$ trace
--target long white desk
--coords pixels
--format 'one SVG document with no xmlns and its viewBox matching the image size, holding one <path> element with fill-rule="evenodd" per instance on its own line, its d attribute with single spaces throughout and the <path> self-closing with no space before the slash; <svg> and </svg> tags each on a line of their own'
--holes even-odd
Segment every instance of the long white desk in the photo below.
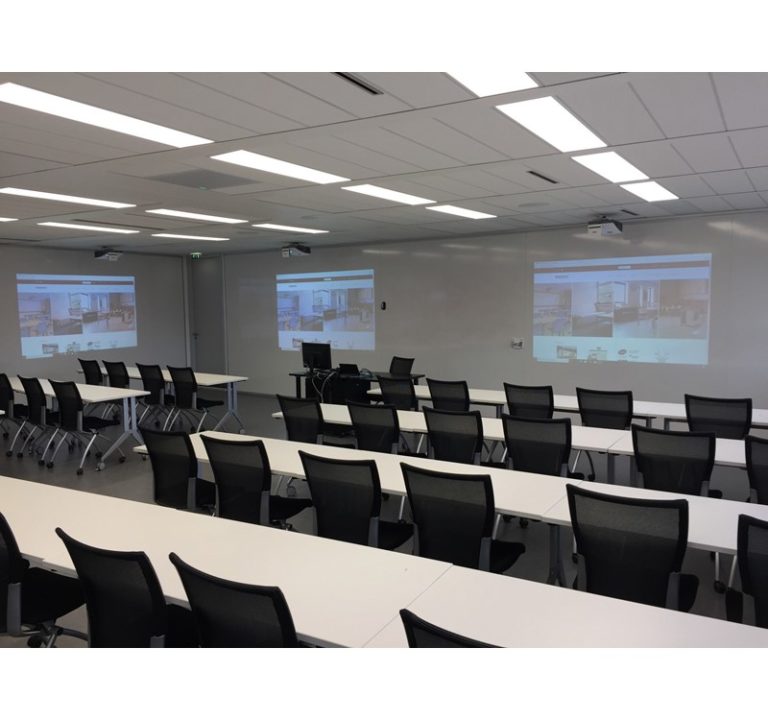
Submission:
<svg viewBox="0 0 768 720">
<path fill-rule="evenodd" d="M 386 625 L 400 607 L 405 607 L 451 567 L 443 562 L 244 523 L 0 476 L 0 510 L 10 523 L 24 556 L 32 563 L 70 575 L 75 575 L 70 557 L 54 530 L 57 525 L 77 539 L 95 546 L 123 550 L 143 550 L 150 557 L 167 601 L 185 605 L 186 597 L 177 573 L 167 557 L 172 550 L 192 565 L 217 576 L 245 583 L 279 586 L 284 593 L 301 640 L 315 644 L 361 647 Z"/>
<path fill-rule="evenodd" d="M 134 439 L 139 443 L 143 442 L 138 430 L 136 407 L 136 399 L 148 395 L 148 391 L 128 388 L 114 388 L 107 386 L 99 386 L 84 384 L 77 384 L 78 391 L 84 404 L 122 402 L 123 432 L 102 456 L 97 469 L 103 469 L 104 461 L 130 438 Z M 40 378 L 42 389 L 47 398 L 55 398 L 55 394 L 49 380 Z M 24 390 L 20 380 L 17 376 L 10 376 L 9 380 L 15 393 L 24 394 Z"/>
<path fill-rule="evenodd" d="M 679 612 L 489 573 L 453 566 L 407 607 L 427 621 L 471 638 L 495 645 L 508 647 L 768 647 L 768 630 L 687 613 Z M 398 615 L 368 643 L 365 647 L 408 647 L 401 620 Z"/>
<path fill-rule="evenodd" d="M 242 430 L 243 424 L 237 413 L 238 405 L 236 384 L 249 380 L 247 377 L 214 373 L 199 372 L 194 371 L 195 379 L 199 387 L 212 387 L 225 386 L 227 397 L 226 401 L 227 411 L 213 429 L 221 429 L 229 417 L 234 418 Z M 141 381 L 141 374 L 136 366 L 127 366 L 128 377 L 132 380 Z M 171 376 L 167 368 L 162 368 L 163 378 L 169 385 L 172 381 Z M 108 376 L 104 367 L 100 365 L 105 378 Z M 82 368 L 78 372 L 82 373 Z"/>
</svg>

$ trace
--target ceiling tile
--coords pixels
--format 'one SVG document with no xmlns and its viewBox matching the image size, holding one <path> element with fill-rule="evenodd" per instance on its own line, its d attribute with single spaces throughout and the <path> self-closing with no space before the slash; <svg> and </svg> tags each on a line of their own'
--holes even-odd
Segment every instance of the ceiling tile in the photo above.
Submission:
<svg viewBox="0 0 768 720">
<path fill-rule="evenodd" d="M 716 194 L 721 195 L 732 193 L 747 193 L 751 192 L 755 189 L 752 184 L 746 172 L 741 170 L 713 173 L 707 173 L 700 176 L 701 178 Z"/>
<path fill-rule="evenodd" d="M 724 199 L 735 209 L 750 209 L 766 207 L 766 202 L 760 194 L 756 192 L 751 193 L 733 194 L 724 196 Z"/>
<path fill-rule="evenodd" d="M 671 144 L 686 161 L 696 173 L 700 173 L 741 168 L 741 163 L 735 154 L 727 136 L 723 135 L 707 135 L 677 139 Z"/>
<path fill-rule="evenodd" d="M 733 132 L 729 134 L 734 147 L 743 167 L 751 167 L 768 165 L 768 128 L 757 128 L 750 130 L 745 130 Z"/>
<path fill-rule="evenodd" d="M 751 128 L 768 124 L 768 74 L 751 72 L 749 73 L 713 73 L 713 79 L 728 129 Z"/>
</svg>

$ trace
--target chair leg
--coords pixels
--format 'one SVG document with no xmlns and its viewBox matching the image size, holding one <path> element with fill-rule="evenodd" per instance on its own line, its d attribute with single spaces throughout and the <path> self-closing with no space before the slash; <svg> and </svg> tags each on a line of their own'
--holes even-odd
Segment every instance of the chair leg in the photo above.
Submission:
<svg viewBox="0 0 768 720">
<path fill-rule="evenodd" d="M 501 513 L 500 515 L 497 512 L 492 534 L 492 539 L 497 539 L 497 534 L 501 519 Z"/>
<path fill-rule="evenodd" d="M 55 428 L 44 448 L 40 458 L 38 462 L 39 465 L 45 465 L 45 458 L 47 454 L 49 449 L 53 443 L 58 433 L 59 428 Z"/>
<path fill-rule="evenodd" d="M 64 432 L 61 438 L 53 451 L 51 456 L 47 464 L 48 469 L 54 467 L 54 462 L 63 443 L 68 440 L 69 433 Z"/>
<path fill-rule="evenodd" d="M 734 580 L 737 567 L 737 556 L 735 555 L 732 557 L 731 568 L 729 573 L 728 586 L 729 589 L 733 587 Z"/>
<path fill-rule="evenodd" d="M 9 449 L 5 452 L 7 457 L 12 457 L 14 453 L 14 448 L 19 437 L 23 430 L 27 424 L 27 420 L 23 420 L 19 426 L 14 436 Z"/>
<path fill-rule="evenodd" d="M 79 466 L 77 470 L 77 474 L 79 475 L 83 474 L 83 466 L 86 458 L 92 447 L 97 437 L 97 433 L 92 433 L 91 437 L 82 454 Z"/>
<path fill-rule="evenodd" d="M 197 424 L 196 432 L 199 433 L 202 427 L 204 421 L 208 414 L 208 410 L 204 410 L 202 414 L 198 426 Z"/>
<path fill-rule="evenodd" d="M 720 580 L 720 553 L 715 551 L 715 568 L 714 573 L 715 577 L 714 584 L 714 588 L 716 592 L 721 593 L 725 592 L 726 587 L 724 583 Z"/>
</svg>

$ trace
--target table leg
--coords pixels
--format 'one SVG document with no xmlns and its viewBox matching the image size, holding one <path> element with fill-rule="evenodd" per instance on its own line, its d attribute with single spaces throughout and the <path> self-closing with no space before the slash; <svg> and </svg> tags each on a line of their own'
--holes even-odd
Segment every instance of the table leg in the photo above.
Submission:
<svg viewBox="0 0 768 720">
<path fill-rule="evenodd" d="M 126 441 L 129 437 L 133 437 L 139 444 L 144 443 L 137 429 L 136 401 L 136 397 L 123 398 L 123 432 L 120 436 L 109 448 L 102 456 L 98 468 L 103 470 L 104 461 Z"/>
<path fill-rule="evenodd" d="M 227 411 L 218 422 L 213 429 L 218 430 L 223 427 L 228 417 L 233 417 L 238 423 L 240 430 L 244 430 L 244 426 L 237 413 L 237 392 L 235 383 L 226 383 L 227 401 Z"/>
<path fill-rule="evenodd" d="M 560 547 L 560 525 L 549 524 L 549 574 L 547 580 L 547 584 L 555 584 L 556 582 L 562 587 L 566 586 L 565 576 Z"/>
<path fill-rule="evenodd" d="M 607 455 L 607 480 L 609 484 L 615 484 L 615 455 L 609 452 Z"/>
<path fill-rule="evenodd" d="M 629 481 L 631 487 L 639 487 L 637 468 L 634 455 L 628 455 L 629 465 Z"/>
<path fill-rule="evenodd" d="M 301 398 L 301 377 L 297 375 L 296 377 L 295 375 L 295 394 L 297 398 Z"/>
</svg>

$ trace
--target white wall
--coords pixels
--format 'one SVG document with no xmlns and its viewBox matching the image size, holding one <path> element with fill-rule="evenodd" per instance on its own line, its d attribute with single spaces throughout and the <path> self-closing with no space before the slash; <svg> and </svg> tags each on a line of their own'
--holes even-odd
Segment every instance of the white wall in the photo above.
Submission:
<svg viewBox="0 0 768 720">
<path fill-rule="evenodd" d="M 151 255 L 124 254 L 118 262 L 95 261 L 92 252 L 10 246 L 0 246 L 0 368 L 0 372 L 58 379 L 76 379 L 79 367 L 77 357 L 124 361 L 129 363 L 187 364 L 183 272 L 183 259 Z M 119 275 L 135 276 L 138 347 L 80 353 L 70 357 L 27 359 L 21 357 L 16 286 L 16 273 Z"/>
<path fill-rule="evenodd" d="M 768 405 L 768 377 L 765 369 L 768 346 L 768 213 L 761 212 L 630 223 L 621 238 L 593 238 L 583 229 L 564 229 L 492 236 L 481 239 L 450 239 L 316 250 L 308 257 L 284 259 L 276 251 L 224 257 L 229 371 L 250 377 L 245 389 L 264 393 L 293 392 L 293 382 L 287 371 L 302 368 L 299 354 L 277 350 L 275 273 L 375 268 L 376 322 L 377 343 L 375 352 L 334 352 L 334 362 L 350 361 L 373 370 L 387 369 L 392 354 L 415 356 L 414 370 L 439 379 L 467 379 L 471 386 L 501 388 L 502 381 L 554 385 L 556 392 L 573 393 L 576 386 L 622 389 L 631 388 L 640 399 L 682 401 L 683 392 L 728 396 L 750 395 L 760 407 Z M 709 252 L 713 255 L 709 366 L 702 367 L 640 364 L 567 365 L 537 363 L 531 356 L 532 308 L 532 271 L 533 261 L 679 253 Z M 510 349 L 512 337 L 524 337 L 524 350 Z M 382 300 L 387 302 L 387 311 L 378 309 Z"/>
</svg>

